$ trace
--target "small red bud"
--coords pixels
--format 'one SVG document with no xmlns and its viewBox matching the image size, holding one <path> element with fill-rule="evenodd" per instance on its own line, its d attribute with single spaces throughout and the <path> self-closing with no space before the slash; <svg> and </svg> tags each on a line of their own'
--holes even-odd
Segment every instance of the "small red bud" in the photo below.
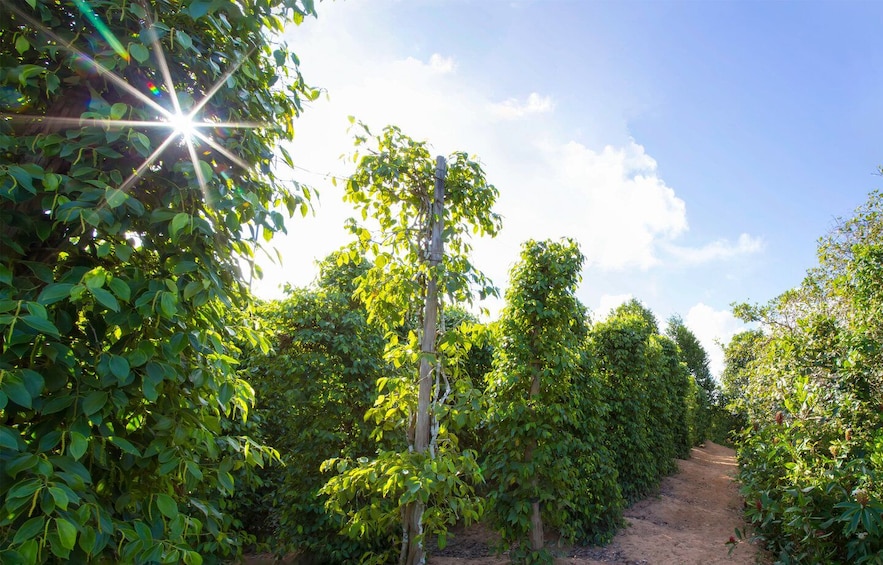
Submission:
<svg viewBox="0 0 883 565">
<path fill-rule="evenodd" d="M 784 417 L 782 411 L 778 411 L 775 415 L 775 421 L 777 425 L 782 425 Z"/>
<path fill-rule="evenodd" d="M 760 511 L 762 510 L 762 502 L 758 499 L 755 504 L 757 510 Z"/>
<path fill-rule="evenodd" d="M 734 536 L 730 536 L 730 537 L 727 543 L 730 544 L 736 544 L 737 542 Z"/>
</svg>

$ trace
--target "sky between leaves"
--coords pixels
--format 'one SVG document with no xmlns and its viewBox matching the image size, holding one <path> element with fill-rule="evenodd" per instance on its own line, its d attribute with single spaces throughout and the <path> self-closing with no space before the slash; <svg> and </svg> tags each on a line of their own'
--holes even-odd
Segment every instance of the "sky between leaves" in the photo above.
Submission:
<svg viewBox="0 0 883 565">
<path fill-rule="evenodd" d="M 462 149 L 478 157 L 501 194 L 496 210 L 504 216 L 504 232 L 494 240 L 475 240 L 475 263 L 504 290 L 522 240 L 568 236 L 578 240 L 587 260 L 578 297 L 600 317 L 629 297 L 637 297 L 653 310 L 661 322 L 678 312 L 710 352 L 715 374 L 722 368 L 722 353 L 714 340 L 726 341 L 741 328 L 728 309 L 731 302 L 764 302 L 798 283 L 815 261 L 815 241 L 883 184 L 875 169 L 883 160 L 883 44 L 878 40 L 883 4 L 868 2 L 612 2 L 533 0 L 507 1 L 353 0 L 318 4 L 319 20 L 309 20 L 288 34 L 307 81 L 328 91 L 295 124 L 297 137 L 292 150 L 298 169 L 282 173 L 321 190 L 315 217 L 292 220 L 287 238 L 273 242 L 285 259 L 282 268 L 264 263 L 265 278 L 253 287 L 260 296 L 279 297 L 282 282 L 306 286 L 315 276 L 314 262 L 348 241 L 342 222 L 352 213 L 326 175 L 348 176 L 354 165 L 339 158 L 353 149 L 346 116 L 353 115 L 377 129 L 394 123 L 414 138 L 428 140 L 438 155 Z M 486 304 L 495 313 L 503 302 Z"/>
</svg>

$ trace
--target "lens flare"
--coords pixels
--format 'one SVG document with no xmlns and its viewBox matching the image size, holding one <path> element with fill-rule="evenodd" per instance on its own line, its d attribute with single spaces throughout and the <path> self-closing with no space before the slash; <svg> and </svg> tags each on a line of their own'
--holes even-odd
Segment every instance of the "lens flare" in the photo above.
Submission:
<svg viewBox="0 0 883 565">
<path fill-rule="evenodd" d="M 148 81 L 146 85 L 148 89 L 153 96 L 158 97 L 160 96 L 161 92 L 157 86 L 152 82 Z"/>
<path fill-rule="evenodd" d="M 87 4 L 85 0 L 73 0 L 76 6 L 104 38 L 110 46 L 117 54 L 128 62 L 130 59 L 128 51 L 123 46 L 120 41 L 116 38 L 104 22 L 100 19 L 92 8 Z"/>
</svg>

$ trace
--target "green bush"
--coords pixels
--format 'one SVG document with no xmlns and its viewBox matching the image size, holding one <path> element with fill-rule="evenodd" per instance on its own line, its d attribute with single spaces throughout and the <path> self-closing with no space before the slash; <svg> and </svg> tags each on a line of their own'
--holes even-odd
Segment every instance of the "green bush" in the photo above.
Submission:
<svg viewBox="0 0 883 565">
<path fill-rule="evenodd" d="M 879 282 L 883 276 L 883 200 L 875 192 L 853 218 L 842 222 L 819 245 L 819 266 L 809 272 L 802 285 L 762 307 L 740 306 L 736 311 L 747 320 L 763 322 L 765 331 L 742 334 L 728 349 L 725 385 L 733 407 L 749 422 L 739 440 L 740 481 L 747 504 L 747 516 L 757 535 L 765 540 L 783 563 L 875 563 L 883 561 L 883 508 L 880 481 L 883 470 L 883 439 L 880 401 L 883 388 L 880 369 L 883 358 L 883 300 Z"/>
<path fill-rule="evenodd" d="M 312 11 L 312 2 L 255 0 L 245 13 L 236 3 L 95 0 L 76 3 L 9 0 L 0 11 L 0 89 L 24 106 L 16 119 L 0 119 L 0 485 L 0 561 L 7 563 L 78 562 L 199 563 L 237 552 L 243 543 L 226 508 L 237 478 L 248 478 L 251 467 L 262 465 L 272 453 L 233 431 L 232 421 L 245 419 L 253 401 L 253 389 L 235 374 L 238 353 L 232 334 L 255 346 L 266 345 L 254 329 L 227 314 L 248 306 L 239 262 L 253 259 L 258 234 L 267 239 L 284 228 L 280 208 L 297 209 L 304 194 L 280 185 L 267 176 L 276 142 L 293 134 L 292 128 L 237 129 L 211 146 L 198 142 L 198 163 L 171 127 L 105 127 L 103 121 L 124 119 L 154 125 L 171 110 L 173 89 L 189 112 L 218 80 L 223 83 L 196 119 L 290 124 L 300 110 L 301 96 L 311 97 L 284 43 L 269 40 L 272 32 Z M 169 64 L 168 78 L 148 62 L 152 49 Z M 28 121 L 28 114 L 47 120 Z"/>
<path fill-rule="evenodd" d="M 280 553 L 296 550 L 323 561 L 341 562 L 354 559 L 386 542 L 385 537 L 353 540 L 341 535 L 342 521 L 338 515 L 325 511 L 326 498 L 319 493 L 328 478 L 319 468 L 325 460 L 341 457 L 354 459 L 374 456 L 378 444 L 370 437 L 371 427 L 363 418 L 377 397 L 375 382 L 392 368 L 382 360 L 385 343 L 384 332 L 367 322 L 367 314 L 362 304 L 353 298 L 354 279 L 367 268 L 349 263 L 338 268 L 334 254 L 322 264 L 322 275 L 315 289 L 293 289 L 285 300 L 263 304 L 258 312 L 270 335 L 273 351 L 265 355 L 255 352 L 244 364 L 244 372 L 255 388 L 261 440 L 279 450 L 284 465 L 266 469 L 260 474 L 264 485 L 240 498 L 240 517 L 258 539 Z M 260 502 L 254 505 L 249 495 Z"/>
<path fill-rule="evenodd" d="M 583 258 L 574 242 L 526 242 L 523 247 L 521 262 L 513 269 L 506 305 L 497 329 L 499 342 L 488 384 L 488 445 L 484 453 L 490 487 L 490 497 L 496 526 L 514 559 L 531 562 L 550 559 L 541 542 L 543 524 L 557 528 L 568 539 L 582 541 L 607 539 L 619 524 L 622 504 L 611 460 L 601 437 L 603 410 L 600 406 L 600 391 L 593 374 L 586 372 L 588 363 L 582 346 L 587 332 L 585 308 L 574 297 Z"/>
</svg>

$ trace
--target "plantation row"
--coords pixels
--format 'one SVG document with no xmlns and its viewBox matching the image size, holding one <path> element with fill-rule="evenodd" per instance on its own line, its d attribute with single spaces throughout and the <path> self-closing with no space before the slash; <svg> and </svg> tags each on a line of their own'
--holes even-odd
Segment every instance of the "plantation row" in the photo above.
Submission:
<svg viewBox="0 0 883 565">
<path fill-rule="evenodd" d="M 746 503 L 746 515 L 754 530 L 747 534 L 764 538 L 781 563 L 883 563 L 883 420 L 883 238 L 883 198 L 875 192 L 853 218 L 841 222 L 819 243 L 819 266 L 809 271 L 802 284 L 764 306 L 742 305 L 735 310 L 747 321 L 761 322 L 762 329 L 737 335 L 726 350 L 727 367 L 723 377 L 724 386 L 733 401 L 732 408 L 748 423 L 739 440 L 740 479 Z"/>
<path fill-rule="evenodd" d="M 407 433 L 413 433 L 415 363 L 396 363 L 400 343 L 417 343 L 408 322 L 385 337 L 381 328 L 369 322 L 364 304 L 353 298 L 358 280 L 371 269 L 364 261 L 354 265 L 340 253 L 323 262 L 321 278 L 313 289 L 293 290 L 287 300 L 263 305 L 261 315 L 275 330 L 273 354 L 252 356 L 244 364 L 258 395 L 257 423 L 262 441 L 279 449 L 286 466 L 264 469 L 263 486 L 238 498 L 237 515 L 255 537 L 279 550 L 299 549 L 324 561 L 393 561 L 401 544 L 401 508 L 416 496 L 425 502 L 424 527 L 444 546 L 446 528 L 459 520 L 474 521 L 486 516 L 497 529 L 515 561 L 535 561 L 550 557 L 543 549 L 542 527 L 551 527 L 578 543 L 604 543 L 622 523 L 622 506 L 649 493 L 706 434 L 710 411 L 707 360 L 697 340 L 677 318 L 670 321 L 666 336 L 661 335 L 653 315 L 635 300 L 620 307 L 605 321 L 592 325 L 574 294 L 583 260 L 574 242 L 526 242 L 520 263 L 515 267 L 500 322 L 485 327 L 457 308 L 447 309 L 441 370 L 449 385 L 450 401 L 439 408 L 436 450 L 431 458 L 408 452 Z M 699 387 L 683 360 L 682 351 L 692 352 L 701 363 L 695 368 L 704 379 Z"/>
</svg>

